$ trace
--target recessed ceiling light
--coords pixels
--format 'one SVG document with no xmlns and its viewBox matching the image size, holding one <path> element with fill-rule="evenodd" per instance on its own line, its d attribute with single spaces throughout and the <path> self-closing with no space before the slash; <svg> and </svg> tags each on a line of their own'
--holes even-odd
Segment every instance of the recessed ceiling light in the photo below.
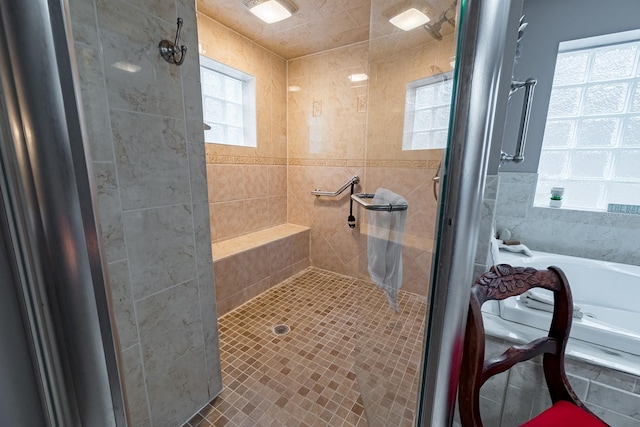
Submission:
<svg viewBox="0 0 640 427">
<path fill-rule="evenodd" d="M 430 18 L 422 12 L 414 8 L 411 8 L 391 18 L 389 21 L 391 23 L 395 26 L 405 31 L 411 30 L 427 23 L 430 21 Z"/>
<path fill-rule="evenodd" d="M 301 90 L 300 86 L 294 85 L 292 85 L 288 87 L 289 92 L 299 92 Z"/>
<path fill-rule="evenodd" d="M 352 82 L 360 82 L 368 80 L 368 75 L 363 73 L 358 73 L 360 74 L 353 74 L 348 76 L 348 79 Z"/>
<path fill-rule="evenodd" d="M 275 23 L 290 17 L 298 9 L 287 0 L 252 0 L 245 2 L 245 6 L 255 15 L 266 23 Z"/>
</svg>

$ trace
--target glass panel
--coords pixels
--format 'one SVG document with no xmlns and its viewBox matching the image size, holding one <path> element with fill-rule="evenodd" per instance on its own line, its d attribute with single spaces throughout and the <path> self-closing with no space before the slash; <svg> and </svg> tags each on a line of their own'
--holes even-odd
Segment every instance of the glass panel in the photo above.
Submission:
<svg viewBox="0 0 640 427">
<path fill-rule="evenodd" d="M 448 79 L 450 80 L 446 80 L 437 86 L 435 102 L 436 105 L 446 105 L 448 110 L 450 107 L 453 84 L 452 80 Z"/>
<path fill-rule="evenodd" d="M 431 179 L 446 148 L 453 82 L 452 78 L 443 79 L 443 74 L 451 71 L 451 58 L 455 57 L 454 29 L 447 23 L 442 24 L 443 40 L 437 41 L 421 28 L 406 32 L 396 30 L 384 16 L 390 8 L 404 6 L 400 0 L 371 0 L 371 34 L 377 35 L 369 41 L 369 67 L 371 78 L 368 82 L 365 155 L 365 167 L 362 171 L 361 192 L 374 193 L 380 188 L 386 188 L 408 200 L 408 208 L 402 243 L 402 278 L 398 298 L 398 313 L 392 309 L 383 290 L 372 282 L 370 272 L 379 264 L 369 264 L 368 250 L 375 251 L 375 242 L 370 224 L 389 213 L 359 210 L 360 217 L 360 263 L 355 265 L 358 270 L 358 298 L 355 371 L 369 427 L 413 426 L 415 421 L 429 288 L 438 205 L 433 196 Z M 452 5 L 453 0 L 438 3 L 439 14 Z M 402 150 L 403 136 L 411 149 Z M 448 14 L 454 16 L 453 8 Z M 406 106 L 404 111 L 397 106 Z"/>
<path fill-rule="evenodd" d="M 544 148 L 561 148 L 573 145 L 573 138 L 575 127 L 575 120 L 555 120 L 551 121 L 548 121 L 545 130 L 543 144 Z"/>
<path fill-rule="evenodd" d="M 433 109 L 427 109 L 425 110 L 419 110 L 415 112 L 414 121 L 414 132 L 417 132 L 427 130 L 433 127 Z"/>
<path fill-rule="evenodd" d="M 622 146 L 640 146 L 640 116 L 630 116 L 627 120 L 622 141 Z"/>
<path fill-rule="evenodd" d="M 227 126 L 227 142 L 234 145 L 240 145 L 238 146 L 244 145 L 244 140 L 243 129 L 241 128 L 229 126 L 228 128 Z"/>
<path fill-rule="evenodd" d="M 407 88 L 404 116 L 404 133 L 403 150 L 414 150 L 432 148 L 445 148 L 441 137 L 432 131 L 447 129 L 450 111 L 448 103 L 451 97 L 451 80 L 424 78 L 409 83 Z M 428 142 L 424 141 L 425 134 L 417 137 L 411 134 L 417 132 L 429 132 Z"/>
<path fill-rule="evenodd" d="M 608 193 L 608 203 L 617 204 L 623 204 L 640 205 L 640 183 L 611 183 Z"/>
<path fill-rule="evenodd" d="M 226 99 L 235 103 L 242 103 L 242 81 L 229 77 L 225 77 L 225 97 Z"/>
<path fill-rule="evenodd" d="M 580 100 L 582 95 L 582 88 L 560 88 L 553 90 L 550 101 L 548 113 L 548 118 L 563 117 L 569 117 L 576 116 L 579 111 Z"/>
<path fill-rule="evenodd" d="M 443 130 L 441 131 L 436 131 L 432 133 L 432 143 L 429 148 L 438 148 L 436 149 L 446 148 L 447 144 L 448 132 L 448 130 Z"/>
<path fill-rule="evenodd" d="M 625 38 L 616 34 L 616 43 L 604 47 L 587 48 L 558 54 L 554 84 L 550 106 L 538 171 L 540 179 L 548 177 L 562 177 L 565 171 L 564 154 L 559 159 L 553 149 L 575 147 L 576 151 L 570 155 L 570 173 L 565 179 L 588 179 L 599 178 L 607 182 L 606 188 L 611 189 L 616 180 L 628 181 L 637 179 L 632 163 L 637 160 L 635 150 L 591 151 L 583 148 L 626 148 L 640 147 L 640 93 L 640 79 L 635 78 L 640 62 L 640 43 L 634 41 L 617 43 L 618 37 Z M 567 89 L 584 88 L 584 96 L 579 102 L 579 120 L 556 120 L 553 116 L 571 116 L 574 111 L 573 99 Z M 599 199 L 598 207 L 591 205 L 591 209 L 605 209 L 608 195 L 605 191 L 604 201 Z M 589 82 L 604 81 L 609 83 L 593 84 L 583 82 L 583 71 L 586 67 Z M 626 33 L 630 40 L 638 35 Z M 575 80 L 571 80 L 571 73 L 575 73 Z M 543 201 L 536 197 L 536 203 Z M 562 87 L 571 84 L 571 88 Z M 575 141 L 570 140 L 574 134 Z M 591 118 L 585 116 L 600 116 Z"/>
<path fill-rule="evenodd" d="M 214 130 L 205 132 L 205 142 L 256 147 L 256 124 L 255 107 L 256 95 L 255 78 L 241 71 L 201 55 L 201 64 L 200 68 L 202 84 L 203 116 L 206 125 L 211 126 L 214 122 L 223 126 Z M 287 104 L 274 103 L 275 108 L 283 114 Z M 227 130 L 228 126 L 235 128 L 240 128 L 240 130 Z M 272 96 L 268 94 L 261 94 L 262 98 Z"/>
<path fill-rule="evenodd" d="M 434 100 L 436 96 L 436 87 L 433 85 L 428 85 L 426 86 L 418 87 L 416 90 L 415 107 L 416 109 L 428 107 L 432 105 Z"/>
<path fill-rule="evenodd" d="M 620 124 L 620 119 L 614 118 L 610 118 L 608 119 L 586 119 L 579 122 L 576 140 L 576 147 L 582 147 L 615 146 L 617 142 L 618 131 Z"/>
<path fill-rule="evenodd" d="M 566 179 L 569 171 L 569 164 L 570 152 L 565 150 L 552 150 L 548 151 L 542 151 L 540 161 L 540 166 L 538 170 L 539 175 L 547 179 Z"/>
<path fill-rule="evenodd" d="M 229 125 L 242 127 L 243 123 L 243 110 L 242 105 L 233 103 L 226 102 L 226 118 Z"/>
<path fill-rule="evenodd" d="M 608 176 L 611 165 L 613 154 L 611 151 L 597 150 L 578 150 L 572 153 L 571 164 L 569 177 L 572 179 L 589 178 L 601 178 L 603 179 Z"/>
<path fill-rule="evenodd" d="M 615 179 L 622 181 L 640 181 L 640 150 L 619 150 L 613 175 Z"/>
<path fill-rule="evenodd" d="M 205 141 L 215 143 L 226 144 L 225 127 L 226 126 L 218 124 L 212 123 L 210 125 L 211 129 L 206 131 L 205 132 Z"/>
<path fill-rule="evenodd" d="M 604 199 L 606 186 L 604 182 L 592 181 L 568 181 L 565 186 L 564 205 L 565 207 L 589 209 L 606 209 Z"/>
<path fill-rule="evenodd" d="M 212 97 L 204 96 L 204 115 L 205 121 L 210 122 L 225 123 L 224 101 Z"/>
<path fill-rule="evenodd" d="M 594 60 L 589 77 L 589 81 L 613 80 L 632 77 L 636 60 L 637 46 L 615 46 L 596 51 L 594 55 Z"/>
<path fill-rule="evenodd" d="M 449 122 L 450 106 L 435 109 L 435 113 L 434 128 L 447 129 Z"/>
<path fill-rule="evenodd" d="M 589 57 L 589 53 L 583 52 L 571 52 L 558 55 L 554 77 L 553 86 L 560 86 L 570 84 L 583 83 L 586 79 L 587 68 Z"/>
<path fill-rule="evenodd" d="M 429 132 L 418 132 L 413 134 L 413 140 L 411 149 L 425 149 L 429 148 L 430 144 L 431 137 Z"/>
<path fill-rule="evenodd" d="M 631 112 L 640 112 L 640 86 L 637 82 L 635 87 L 631 101 L 631 104 L 629 110 Z M 640 65 L 638 68 L 640 69 Z"/>
<path fill-rule="evenodd" d="M 587 86 L 583 111 L 587 115 L 603 114 L 620 113 L 624 110 L 629 85 L 626 83 L 617 83 L 613 84 L 604 84 Z"/>
<path fill-rule="evenodd" d="M 224 85 L 222 76 L 218 73 L 203 67 L 201 67 L 201 71 L 202 89 L 203 93 L 212 96 L 220 98 L 224 98 Z"/>
</svg>

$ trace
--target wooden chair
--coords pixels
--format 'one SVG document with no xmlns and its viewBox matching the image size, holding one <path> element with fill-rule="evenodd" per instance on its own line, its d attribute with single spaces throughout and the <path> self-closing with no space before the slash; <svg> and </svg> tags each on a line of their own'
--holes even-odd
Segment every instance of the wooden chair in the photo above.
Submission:
<svg viewBox="0 0 640 427">
<path fill-rule="evenodd" d="M 557 267 L 551 267 L 547 270 L 538 270 L 533 268 L 515 267 L 502 263 L 483 274 L 471 287 L 471 296 L 464 345 L 459 391 L 460 418 L 463 427 L 483 427 L 479 409 L 480 387 L 491 377 L 507 370 L 516 364 L 543 354 L 543 369 L 553 406 L 522 426 L 531 427 L 578 426 L 583 427 L 607 426 L 588 410 L 575 394 L 566 376 L 564 365 L 564 356 L 571 326 L 573 311 L 572 297 L 567 279 L 563 272 Z M 500 300 L 519 295 L 530 289 L 538 287 L 553 291 L 554 299 L 554 307 L 553 316 L 548 336 L 537 339 L 528 344 L 511 346 L 501 355 L 485 360 L 485 337 L 481 309 L 483 303 L 490 300 Z"/>
</svg>

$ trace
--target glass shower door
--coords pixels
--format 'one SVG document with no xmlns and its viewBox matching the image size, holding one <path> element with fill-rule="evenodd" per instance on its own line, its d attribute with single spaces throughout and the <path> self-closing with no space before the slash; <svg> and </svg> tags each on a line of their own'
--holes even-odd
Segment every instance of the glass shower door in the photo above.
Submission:
<svg viewBox="0 0 640 427">
<path fill-rule="evenodd" d="M 369 426 L 415 425 L 416 412 L 428 302 L 438 211 L 436 195 L 441 190 L 435 178 L 446 150 L 453 83 L 452 72 L 455 59 L 455 0 L 442 0 L 431 4 L 424 1 L 409 5 L 405 2 L 373 0 L 371 4 L 371 37 L 369 45 L 369 74 L 365 168 L 361 185 L 365 192 L 373 194 L 380 189 L 387 189 L 405 199 L 409 209 L 403 212 L 383 212 L 360 209 L 362 248 L 359 272 L 362 279 L 359 284 L 358 338 L 356 352 L 356 372 Z M 382 271 L 392 271 L 395 261 L 389 261 L 381 266 L 377 252 L 381 251 L 380 227 L 396 218 L 404 221 L 402 245 L 401 278 L 377 278 L 378 283 L 385 286 L 401 283 L 397 298 L 397 313 L 381 288 L 372 283 L 371 278 Z M 432 20 L 406 32 L 389 21 L 411 7 Z"/>
<path fill-rule="evenodd" d="M 371 8 L 371 33 L 369 51 L 369 80 L 365 169 L 361 188 L 369 194 L 385 188 L 405 199 L 408 205 L 404 218 L 390 216 L 398 213 L 360 210 L 361 243 L 358 324 L 355 368 L 369 426 L 405 425 L 444 426 L 452 423 L 461 357 L 461 348 L 478 237 L 491 232 L 480 225 L 485 180 L 490 159 L 499 159 L 501 135 L 508 96 L 519 14 L 515 16 L 515 25 L 509 25 L 518 6 L 507 0 L 467 0 L 458 5 L 455 0 L 403 2 L 373 0 Z M 402 245 L 402 280 L 380 281 L 376 273 L 380 257 L 388 271 L 399 271 L 397 259 L 379 254 L 380 227 L 389 227 L 386 238 Z M 392 22 L 409 9 L 418 24 L 413 30 L 397 29 Z M 396 312 L 394 296 L 399 283 Z M 375 215 L 390 215 L 385 221 Z M 416 11 L 428 16 L 427 23 Z M 442 189 L 434 188 L 439 178 Z M 378 287 L 369 279 L 376 276 Z"/>
</svg>

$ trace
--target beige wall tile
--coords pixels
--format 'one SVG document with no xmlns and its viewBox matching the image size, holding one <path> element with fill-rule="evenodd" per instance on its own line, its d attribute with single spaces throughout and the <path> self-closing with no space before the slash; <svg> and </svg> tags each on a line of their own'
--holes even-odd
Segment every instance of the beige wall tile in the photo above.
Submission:
<svg viewBox="0 0 640 427">
<path fill-rule="evenodd" d="M 220 260 L 214 261 L 214 269 L 216 289 L 216 301 L 224 300 L 243 290 L 246 274 L 245 276 L 246 269 L 241 263 L 241 258 L 236 256 L 232 256 Z"/>
<path fill-rule="evenodd" d="M 244 201 L 245 208 L 244 209 L 245 214 L 243 219 L 243 225 L 240 234 L 244 234 L 264 229 L 274 225 L 271 221 L 269 212 L 271 203 L 270 198 L 264 197 L 253 199 L 248 199 Z"/>
<path fill-rule="evenodd" d="M 218 240 L 222 240 L 243 234 L 246 226 L 244 216 L 245 200 L 237 200 L 237 201 L 217 203 L 213 203 L 213 213 L 216 223 L 216 231 Z"/>
<path fill-rule="evenodd" d="M 272 166 L 268 166 L 268 196 L 281 196 L 287 194 L 287 167 L 283 165 L 276 165 Z"/>
<path fill-rule="evenodd" d="M 242 290 L 223 300 L 218 300 L 216 305 L 217 309 L 218 316 L 221 316 L 238 307 L 245 302 L 244 297 L 244 291 Z"/>
<path fill-rule="evenodd" d="M 287 223 L 287 198 L 286 194 L 281 196 L 269 197 L 269 226 L 275 226 L 281 224 Z"/>
<path fill-rule="evenodd" d="M 247 198 L 256 198 L 269 196 L 268 195 L 269 166 L 257 165 L 247 165 L 243 166 L 243 177 L 245 192 Z"/>
<path fill-rule="evenodd" d="M 215 164 L 217 165 L 210 165 L 208 179 L 210 191 L 212 198 L 209 200 L 215 203 L 238 200 L 242 200 L 248 197 L 245 190 L 243 170 L 243 166 L 237 165 Z"/>
</svg>

